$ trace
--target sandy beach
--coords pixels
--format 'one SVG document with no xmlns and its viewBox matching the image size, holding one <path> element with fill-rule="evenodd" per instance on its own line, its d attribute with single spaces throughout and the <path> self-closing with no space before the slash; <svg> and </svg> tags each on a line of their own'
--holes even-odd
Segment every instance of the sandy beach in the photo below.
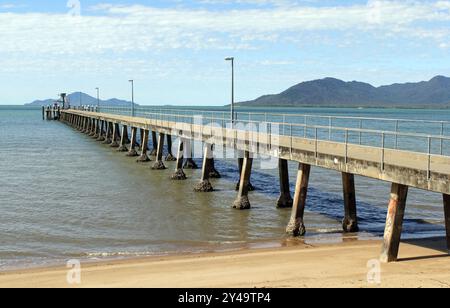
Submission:
<svg viewBox="0 0 450 308">
<path fill-rule="evenodd" d="M 450 258 L 443 248 L 446 242 L 442 239 L 418 240 L 402 244 L 399 263 L 381 264 L 381 284 L 369 283 L 367 277 L 369 272 L 368 265 L 369 260 L 376 260 L 379 255 L 381 241 L 352 241 L 339 244 L 308 245 L 276 248 L 182 256 L 154 257 L 135 260 L 125 260 L 82 265 L 81 284 L 75 287 L 177 287 L 185 288 L 226 287 L 238 288 L 269 287 L 401 287 L 450 287 Z M 64 288 L 75 286 L 68 285 L 66 279 L 67 271 L 65 267 L 8 272 L 0 274 L 0 287 L 53 287 Z"/>
</svg>

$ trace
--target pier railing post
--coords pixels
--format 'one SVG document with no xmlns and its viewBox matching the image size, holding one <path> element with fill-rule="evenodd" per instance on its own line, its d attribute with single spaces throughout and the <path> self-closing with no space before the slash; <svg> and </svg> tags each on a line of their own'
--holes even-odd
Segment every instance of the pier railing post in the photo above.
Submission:
<svg viewBox="0 0 450 308">
<path fill-rule="evenodd" d="M 280 208 L 291 208 L 293 205 L 293 200 L 291 196 L 289 179 L 288 162 L 287 160 L 283 159 L 279 159 L 279 167 L 280 189 L 280 196 L 277 202 L 277 207 Z"/>
<path fill-rule="evenodd" d="M 398 257 L 400 243 L 407 198 L 409 186 L 393 183 L 392 185 L 391 194 L 387 217 L 382 254 L 380 260 L 385 263 L 397 261 Z"/>
<path fill-rule="evenodd" d="M 184 151 L 184 142 L 182 138 L 179 139 L 176 167 L 175 173 L 171 176 L 172 180 L 186 180 L 187 178 L 185 173 L 183 169 Z"/>
<path fill-rule="evenodd" d="M 166 168 L 163 162 L 163 154 L 165 135 L 164 133 L 159 133 L 158 142 L 158 146 L 156 155 L 156 159 L 155 163 L 152 167 L 153 170 L 165 170 Z"/>
<path fill-rule="evenodd" d="M 138 163 L 142 163 L 149 162 L 150 160 L 147 154 L 148 148 L 149 130 L 141 130 L 141 154 L 139 158 L 137 160 Z"/>
<path fill-rule="evenodd" d="M 298 172 L 295 193 L 293 203 L 291 218 L 287 228 L 286 232 L 294 236 L 304 236 L 306 233 L 306 229 L 304 223 L 304 215 L 307 197 L 311 167 L 310 165 L 300 163 L 298 168 Z"/>
<path fill-rule="evenodd" d="M 241 175 L 240 186 L 238 196 L 233 205 L 233 208 L 241 210 L 251 209 L 251 205 L 248 197 L 250 180 L 252 169 L 253 159 L 249 151 L 245 151 L 243 162 L 243 166 Z"/>
<path fill-rule="evenodd" d="M 447 248 L 450 253 L 450 195 L 444 194 L 443 196 L 444 204 L 445 224 L 446 228 L 446 232 Z"/>
<path fill-rule="evenodd" d="M 194 187 L 194 191 L 197 192 L 211 192 L 214 190 L 210 182 L 210 164 L 209 166 L 210 160 L 209 160 L 212 156 L 212 145 L 207 143 L 206 143 L 204 147 L 204 154 L 202 170 L 202 176 L 200 182 Z"/>
<path fill-rule="evenodd" d="M 128 157 L 134 157 L 138 156 L 136 149 L 137 127 L 132 127 L 131 130 L 131 135 L 130 146 L 129 150 L 127 154 Z"/>
<path fill-rule="evenodd" d="M 353 174 L 343 172 L 342 174 L 343 186 L 344 200 L 345 216 L 343 220 L 343 228 L 344 232 L 352 233 L 360 231 L 359 230 L 357 216 L 356 192 L 355 187 L 355 180 Z"/>
</svg>

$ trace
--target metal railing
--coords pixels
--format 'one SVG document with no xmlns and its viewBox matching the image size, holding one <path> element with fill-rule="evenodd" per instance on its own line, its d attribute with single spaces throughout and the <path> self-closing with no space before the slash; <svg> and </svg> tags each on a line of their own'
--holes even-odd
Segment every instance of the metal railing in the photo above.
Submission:
<svg viewBox="0 0 450 308">
<path fill-rule="evenodd" d="M 292 137 L 297 137 L 321 141 L 329 141 L 374 147 L 383 149 L 394 149 L 433 155 L 450 156 L 450 138 L 448 134 L 450 130 L 450 122 L 444 121 L 411 120 L 405 119 L 368 118 L 334 116 L 265 113 L 236 112 L 235 128 L 246 130 L 265 131 L 271 134 Z M 135 107 L 135 116 L 156 120 L 169 121 L 220 127 L 224 128 L 230 125 L 231 117 L 229 112 L 197 109 L 177 109 L 158 107 Z M 102 107 L 98 109 L 88 108 L 92 111 L 130 116 L 131 108 L 121 107 Z"/>
</svg>

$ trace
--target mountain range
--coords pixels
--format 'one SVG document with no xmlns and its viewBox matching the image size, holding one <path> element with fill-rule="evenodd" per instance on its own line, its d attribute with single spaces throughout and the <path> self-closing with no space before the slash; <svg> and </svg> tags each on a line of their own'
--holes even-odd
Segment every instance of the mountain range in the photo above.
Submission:
<svg viewBox="0 0 450 308">
<path fill-rule="evenodd" d="M 87 94 L 80 92 L 76 92 L 68 95 L 69 102 L 73 106 L 85 105 L 96 106 L 97 104 L 97 99 Z M 107 106 L 126 107 L 130 106 L 131 102 L 114 98 L 112 99 L 104 100 L 100 100 L 100 106 Z M 47 99 L 43 100 L 37 100 L 25 105 L 34 106 L 46 106 L 53 105 L 56 99 Z M 139 104 L 134 104 L 137 106 Z"/>
<path fill-rule="evenodd" d="M 443 108 L 450 108 L 450 78 L 442 76 L 437 76 L 428 81 L 413 83 L 396 84 L 385 86 L 375 87 L 367 83 L 354 81 L 348 82 L 333 78 L 328 78 L 300 83 L 279 94 L 273 95 L 266 95 L 252 101 L 242 102 L 237 105 L 245 106 L 272 107 L 272 106 L 283 107 L 313 106 L 322 107 L 381 107 L 418 108 L 424 107 Z"/>
</svg>

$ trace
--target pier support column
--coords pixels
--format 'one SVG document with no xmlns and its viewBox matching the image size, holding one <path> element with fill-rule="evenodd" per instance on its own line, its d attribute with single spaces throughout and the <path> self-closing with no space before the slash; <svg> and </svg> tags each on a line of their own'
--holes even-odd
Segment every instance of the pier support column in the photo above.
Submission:
<svg viewBox="0 0 450 308">
<path fill-rule="evenodd" d="M 154 170 L 165 170 L 166 168 L 163 162 L 163 150 L 165 141 L 165 134 L 159 132 L 158 145 L 156 156 L 156 160 L 152 168 Z"/>
<path fill-rule="evenodd" d="M 409 186 L 393 183 L 392 185 L 391 194 L 386 223 L 382 253 L 380 260 L 385 263 L 397 261 L 398 257 L 400 243 L 407 198 Z"/>
<path fill-rule="evenodd" d="M 96 121 L 95 119 L 91 119 L 91 126 L 89 136 L 92 137 L 95 135 L 96 131 Z"/>
<path fill-rule="evenodd" d="M 128 157 L 134 157 L 138 156 L 138 154 L 136 150 L 137 142 L 136 144 L 137 133 L 137 129 L 136 127 L 132 127 L 131 129 L 131 133 L 130 148 L 127 154 Z"/>
<path fill-rule="evenodd" d="M 92 138 L 97 139 L 99 137 L 100 125 L 100 120 L 97 119 L 93 121 L 95 121 L 95 126 L 94 135 L 93 133 Z"/>
<path fill-rule="evenodd" d="M 150 156 L 156 156 L 158 151 L 158 139 L 155 131 L 152 131 L 152 145 L 153 147 L 150 153 Z"/>
<path fill-rule="evenodd" d="M 165 158 L 166 161 L 175 161 L 178 159 L 173 155 L 172 150 L 172 145 L 173 147 L 172 141 L 172 137 L 169 133 L 167 136 L 167 145 L 168 153 L 166 157 Z"/>
<path fill-rule="evenodd" d="M 112 128 L 113 124 L 110 122 L 106 122 L 106 127 L 105 138 L 103 144 L 111 144 L 112 140 L 111 141 Z"/>
<path fill-rule="evenodd" d="M 343 187 L 344 198 L 345 216 L 343 222 L 343 228 L 344 232 L 351 233 L 357 232 L 359 231 L 357 215 L 356 195 L 354 174 L 342 173 Z"/>
<path fill-rule="evenodd" d="M 118 148 L 119 146 L 120 139 L 121 139 L 119 130 L 120 132 L 119 124 L 115 123 L 113 125 L 112 141 L 110 146 L 113 148 Z"/>
<path fill-rule="evenodd" d="M 284 159 L 279 159 L 279 167 L 280 189 L 280 196 L 277 203 L 277 207 L 280 208 L 291 208 L 293 205 L 293 200 L 291 196 L 289 178 L 288 161 Z"/>
<path fill-rule="evenodd" d="M 118 149 L 119 152 L 128 152 L 128 149 L 126 145 L 127 144 L 129 140 L 128 139 L 128 129 L 127 125 L 123 125 L 122 127 L 122 131 L 120 141 L 120 145 Z"/>
<path fill-rule="evenodd" d="M 100 127 L 98 135 L 97 141 L 105 141 L 105 121 L 101 120 L 100 123 Z"/>
<path fill-rule="evenodd" d="M 252 168 L 253 160 L 250 156 L 250 152 L 246 151 L 244 155 L 242 172 L 241 175 L 240 186 L 238 196 L 233 205 L 233 208 L 241 210 L 246 210 L 252 208 L 248 197 L 250 180 Z"/>
<path fill-rule="evenodd" d="M 148 148 L 148 142 L 149 134 L 149 130 L 144 130 L 142 131 L 141 140 L 141 154 L 139 158 L 137 160 L 138 163 L 142 163 L 149 162 L 150 160 L 147 154 Z"/>
<path fill-rule="evenodd" d="M 447 247 L 450 254 L 450 195 L 445 194 L 443 195 L 444 205 L 445 221 L 446 229 Z"/>
<path fill-rule="evenodd" d="M 294 236 L 304 236 L 306 233 L 306 229 L 304 223 L 304 215 L 307 197 L 311 167 L 310 165 L 300 163 L 299 165 L 296 185 L 292 211 L 291 218 L 287 228 L 286 232 Z"/>
<path fill-rule="evenodd" d="M 198 165 L 195 162 L 192 157 L 193 152 L 192 149 L 192 140 L 185 140 L 184 142 L 185 154 L 186 152 L 188 157 L 187 157 L 183 166 L 184 169 L 189 169 L 194 170 L 198 169 Z"/>
<path fill-rule="evenodd" d="M 239 176 L 239 180 L 236 186 L 235 190 L 238 191 L 239 191 L 240 188 L 241 178 L 243 168 L 244 158 L 238 158 L 238 164 Z M 249 179 L 248 186 L 249 186 L 248 189 L 250 191 L 254 191 L 255 189 L 255 188 L 251 183 L 251 179 Z"/>
<path fill-rule="evenodd" d="M 213 156 L 212 154 L 212 158 L 210 158 L 208 163 L 210 167 L 209 175 L 211 177 L 209 178 L 220 179 L 221 177 L 220 173 L 216 170 L 215 165 L 215 161 Z M 212 145 L 212 150 L 214 150 L 214 145 Z"/>
<path fill-rule="evenodd" d="M 185 180 L 188 178 L 187 177 L 183 169 L 184 151 L 184 143 L 182 138 L 179 139 L 177 158 L 176 167 L 175 173 L 171 176 L 172 180 Z"/>
<path fill-rule="evenodd" d="M 210 162 L 210 158 L 212 158 L 212 145 L 210 144 L 205 144 L 204 153 L 203 164 L 201 181 L 194 187 L 194 191 L 197 192 L 211 192 L 214 190 L 210 182 L 210 168 L 209 164 Z"/>
</svg>

